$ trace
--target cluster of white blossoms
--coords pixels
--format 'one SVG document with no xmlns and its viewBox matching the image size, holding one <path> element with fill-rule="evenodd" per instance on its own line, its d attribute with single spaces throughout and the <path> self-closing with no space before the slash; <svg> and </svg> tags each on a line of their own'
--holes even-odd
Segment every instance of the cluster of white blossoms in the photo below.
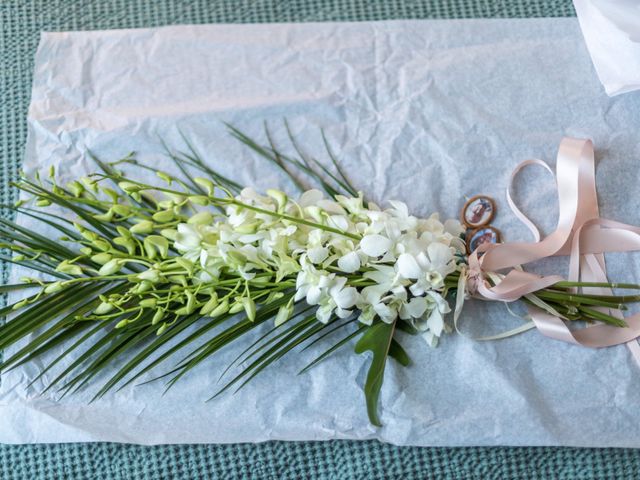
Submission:
<svg viewBox="0 0 640 480">
<path fill-rule="evenodd" d="M 279 191 L 269 190 L 264 197 L 251 189 L 244 189 L 234 202 L 225 207 L 225 212 L 216 218 L 210 213 L 198 213 L 187 223 L 178 225 L 174 246 L 187 258 L 199 264 L 201 268 L 197 274 L 200 281 L 215 281 L 229 272 L 247 280 L 282 281 L 295 279 L 295 301 L 304 299 L 308 305 L 317 306 L 316 316 L 319 321 L 327 323 L 333 317 L 345 318 L 357 312 L 359 322 L 369 325 L 377 318 L 389 324 L 399 318 L 408 322 L 421 333 L 430 345 L 435 345 L 445 326 L 443 315 L 451 310 L 443 297 L 446 277 L 456 271 L 465 247 L 461 237 L 464 228 L 455 220 L 440 221 L 437 215 L 421 218 L 410 215 L 404 202 L 390 201 L 391 207 L 383 210 L 372 203 L 365 204 L 362 195 L 355 197 L 338 196 L 329 200 L 318 190 L 307 191 L 295 202 Z"/>
</svg>

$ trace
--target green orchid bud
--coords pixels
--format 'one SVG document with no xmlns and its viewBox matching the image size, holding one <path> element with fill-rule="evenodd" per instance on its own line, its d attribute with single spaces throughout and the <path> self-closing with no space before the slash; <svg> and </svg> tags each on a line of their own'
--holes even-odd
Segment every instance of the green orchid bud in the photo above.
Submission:
<svg viewBox="0 0 640 480">
<path fill-rule="evenodd" d="M 256 312 L 256 307 L 255 303 L 251 297 L 243 297 L 241 301 L 245 311 L 248 319 L 252 322 L 255 320 Z"/>
<path fill-rule="evenodd" d="M 172 283 L 180 285 L 184 287 L 187 287 L 188 283 L 186 277 L 183 275 L 172 275 L 167 277 L 167 281 L 168 280 Z"/>
<path fill-rule="evenodd" d="M 247 260 L 245 256 L 241 253 L 236 251 L 231 251 L 229 252 L 228 253 L 228 257 L 230 261 L 231 264 L 236 266 L 245 264 Z"/>
<path fill-rule="evenodd" d="M 26 259 L 25 255 L 21 254 L 17 254 L 19 255 L 15 255 L 13 258 L 14 261 L 19 262 L 24 261 Z"/>
<path fill-rule="evenodd" d="M 143 220 L 138 223 L 134 225 L 129 229 L 131 233 L 138 234 L 148 234 L 153 232 L 154 227 L 154 223 L 148 220 Z"/>
<path fill-rule="evenodd" d="M 131 214 L 131 209 L 129 206 L 122 204 L 114 204 L 111 208 L 112 211 L 116 214 L 122 217 L 127 216 Z"/>
<path fill-rule="evenodd" d="M 111 247 L 110 243 L 105 240 L 101 239 L 97 239 L 92 242 L 92 244 L 96 249 L 104 252 L 108 251 L 112 248 Z"/>
<path fill-rule="evenodd" d="M 278 300 L 284 296 L 284 292 L 271 292 L 267 297 L 264 303 L 267 304 L 273 303 L 274 301 Z"/>
<path fill-rule="evenodd" d="M 173 178 L 164 172 L 160 171 L 156 171 L 156 175 L 164 181 L 169 185 L 171 185 L 173 181 Z"/>
<path fill-rule="evenodd" d="M 211 298 L 204 304 L 200 310 L 200 314 L 202 315 L 206 315 L 214 311 L 214 310 L 219 304 L 219 300 L 217 294 L 216 295 L 215 292 L 211 295 Z"/>
<path fill-rule="evenodd" d="M 161 321 L 164 316 L 164 311 L 161 309 L 157 309 L 152 319 L 151 324 L 154 325 L 155 325 Z"/>
<path fill-rule="evenodd" d="M 94 192 L 97 192 L 98 189 L 96 180 L 93 179 L 89 177 L 82 177 L 80 180 L 84 186 Z"/>
<path fill-rule="evenodd" d="M 238 313 L 244 310 L 244 306 L 241 301 L 236 301 L 235 303 L 231 305 L 229 309 L 229 313 L 234 314 Z"/>
<path fill-rule="evenodd" d="M 49 294 L 57 292 L 63 289 L 63 285 L 61 281 L 57 281 L 47 285 L 44 289 L 44 294 Z"/>
<path fill-rule="evenodd" d="M 141 282 L 134 288 L 135 292 L 133 293 L 141 294 L 146 292 L 152 289 L 153 287 L 153 283 L 147 280 L 145 280 Z"/>
<path fill-rule="evenodd" d="M 114 304 L 107 302 L 104 301 L 98 305 L 94 311 L 94 314 L 99 315 L 107 314 L 108 313 L 115 309 Z"/>
<path fill-rule="evenodd" d="M 188 313 L 192 313 L 195 310 L 196 306 L 196 296 L 190 291 L 186 291 L 185 293 L 187 297 L 187 303 L 186 308 L 188 309 Z"/>
<path fill-rule="evenodd" d="M 98 271 L 99 275 L 104 276 L 108 276 L 118 272 L 122 267 L 122 262 L 118 259 L 111 259 L 102 266 Z"/>
<path fill-rule="evenodd" d="M 172 200 L 163 200 L 158 202 L 157 203 L 157 207 L 160 209 L 169 209 L 173 208 L 175 204 L 174 203 Z"/>
<path fill-rule="evenodd" d="M 177 236 L 177 230 L 173 229 L 162 229 L 160 232 L 162 236 L 174 242 Z"/>
<path fill-rule="evenodd" d="M 193 204 L 201 206 L 207 206 L 210 204 L 210 200 L 205 196 L 199 195 L 193 195 L 189 197 L 190 202 Z"/>
<path fill-rule="evenodd" d="M 144 299 L 139 302 L 139 306 L 143 308 L 155 308 L 157 304 L 157 299 L 153 298 L 147 298 L 145 299 Z"/>
<path fill-rule="evenodd" d="M 93 255 L 90 260 L 101 265 L 104 265 L 112 259 L 112 255 L 107 253 L 102 252 L 104 253 L 100 253 Z"/>
<path fill-rule="evenodd" d="M 144 239 L 143 244 L 148 257 L 151 259 L 155 258 L 157 252 L 162 258 L 166 258 L 168 254 L 169 244 L 166 238 L 158 235 L 150 235 Z"/>
<path fill-rule="evenodd" d="M 24 299 L 16 303 L 12 306 L 12 310 L 17 310 L 21 308 L 22 308 L 28 304 L 28 300 L 26 299 Z"/>
<path fill-rule="evenodd" d="M 131 194 L 139 192 L 143 187 L 139 186 L 139 185 L 132 182 L 127 181 L 123 181 L 118 183 L 119 188 L 123 190 L 125 192 L 129 194 Z"/>
<path fill-rule="evenodd" d="M 35 202 L 35 205 L 39 207 L 46 207 L 51 205 L 51 201 L 50 201 L 47 199 L 41 198 Z"/>
<path fill-rule="evenodd" d="M 68 183 L 67 185 L 67 189 L 72 192 L 73 195 L 77 198 L 81 197 L 85 190 L 85 187 L 79 182 L 74 180 L 74 181 Z"/>
<path fill-rule="evenodd" d="M 246 223 L 238 226 L 233 229 L 238 233 L 243 234 L 250 234 L 255 233 L 258 228 L 259 224 L 259 222 L 253 222 L 249 223 Z"/>
<path fill-rule="evenodd" d="M 264 284 L 270 282 L 271 278 L 267 276 L 261 276 L 253 279 L 251 283 L 259 285 Z"/>
<path fill-rule="evenodd" d="M 229 304 L 227 299 L 224 299 L 219 305 L 210 312 L 209 317 L 214 318 L 218 317 L 229 312 Z"/>
<path fill-rule="evenodd" d="M 87 240 L 91 242 L 92 242 L 98 239 L 99 237 L 96 233 L 91 231 L 84 228 L 80 231 L 81 236 Z"/>
<path fill-rule="evenodd" d="M 51 179 L 55 178 L 55 166 L 53 165 L 52 164 L 49 168 L 49 178 L 51 178 Z"/>
<path fill-rule="evenodd" d="M 280 307 L 276 316 L 274 323 L 276 327 L 281 325 L 290 319 L 293 312 L 293 299 L 286 304 Z"/>
<path fill-rule="evenodd" d="M 194 177 L 194 182 L 200 186 L 204 189 L 205 189 L 208 195 L 213 196 L 214 194 L 215 185 L 212 181 L 205 178 L 199 177 Z"/>
<path fill-rule="evenodd" d="M 89 247 L 83 247 L 78 250 L 85 256 L 89 256 L 94 252 L 92 251 L 94 250 Z"/>
<path fill-rule="evenodd" d="M 287 204 L 288 199 L 287 195 L 283 192 L 279 190 L 273 189 L 268 189 L 266 192 L 267 196 L 271 197 L 277 202 L 278 212 L 281 212 Z"/>
<path fill-rule="evenodd" d="M 177 257 L 176 256 L 175 261 L 178 265 L 186 270 L 189 276 L 192 276 L 195 266 L 195 264 L 191 261 L 183 257 Z"/>
<path fill-rule="evenodd" d="M 322 211 L 319 207 L 315 206 L 309 206 L 304 209 L 306 214 L 312 218 L 316 223 L 318 223 L 322 224 L 323 222 L 323 218 Z"/>
<path fill-rule="evenodd" d="M 67 260 L 63 260 L 56 268 L 56 271 L 67 274 L 76 276 L 80 276 L 83 274 L 83 270 L 78 265 L 72 264 Z"/>
<path fill-rule="evenodd" d="M 169 209 L 165 210 L 162 210 L 155 213 L 152 215 L 153 220 L 159 223 L 164 223 L 171 222 L 175 217 L 173 210 Z"/>
<path fill-rule="evenodd" d="M 136 248 L 137 244 L 132 238 L 116 237 L 112 240 L 116 245 L 121 246 L 126 248 L 129 255 L 134 255 L 136 251 Z"/>
<path fill-rule="evenodd" d="M 187 223 L 191 224 L 200 225 L 211 225 L 214 221 L 214 217 L 210 212 L 206 211 L 201 211 L 188 219 Z"/>
<path fill-rule="evenodd" d="M 119 225 L 120 226 L 116 226 L 116 229 L 120 236 L 127 238 L 131 238 L 131 234 L 128 229 L 124 227 Z"/>
<path fill-rule="evenodd" d="M 93 218 L 99 221 L 104 222 L 110 222 L 112 221 L 114 217 L 114 213 L 112 209 L 109 209 L 108 211 L 102 214 L 93 215 Z"/>
<path fill-rule="evenodd" d="M 157 283 L 161 280 L 161 276 L 160 272 L 156 269 L 155 268 L 151 268 L 143 272 L 137 274 L 136 277 L 140 280 L 145 280 L 152 283 Z"/>
<path fill-rule="evenodd" d="M 163 334 L 167 329 L 168 328 L 168 324 L 167 323 L 163 323 L 158 329 L 156 333 L 157 336 L 159 336 Z"/>
<path fill-rule="evenodd" d="M 175 203 L 173 204 L 182 204 L 184 203 L 186 199 L 184 195 L 169 192 L 165 192 L 165 195 Z"/>
<path fill-rule="evenodd" d="M 100 190 L 105 194 L 111 199 L 113 203 L 117 203 L 120 197 L 120 196 L 117 192 L 112 189 L 107 187 L 104 187 Z"/>
<path fill-rule="evenodd" d="M 115 328 L 118 329 L 126 327 L 129 323 L 130 323 L 128 319 L 123 319 L 115 325 Z"/>
</svg>

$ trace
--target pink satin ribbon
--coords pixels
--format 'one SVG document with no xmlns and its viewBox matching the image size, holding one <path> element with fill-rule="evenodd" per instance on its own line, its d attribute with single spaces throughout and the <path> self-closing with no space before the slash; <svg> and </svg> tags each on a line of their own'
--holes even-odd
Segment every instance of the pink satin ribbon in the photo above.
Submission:
<svg viewBox="0 0 640 480">
<path fill-rule="evenodd" d="M 536 227 L 517 207 L 511 197 L 511 185 L 516 175 L 525 167 L 533 164 L 542 166 L 552 173 L 549 166 L 541 160 L 527 160 L 518 165 L 512 174 L 510 185 L 507 191 L 507 200 L 515 214 L 533 233 L 536 242 L 528 243 L 522 242 L 482 245 L 470 255 L 467 285 L 469 292 L 484 299 L 510 302 L 564 280 L 562 276 L 541 276 L 519 270 L 520 266 L 548 257 L 557 256 L 570 256 L 568 281 L 607 282 L 604 252 L 626 252 L 640 250 L 640 228 L 635 226 L 600 218 L 595 183 L 595 167 L 593 145 L 590 140 L 563 138 L 559 148 L 556 169 L 556 179 L 559 198 L 559 221 L 555 231 L 542 240 Z M 594 348 L 607 347 L 626 343 L 640 365 L 640 347 L 636 339 L 640 336 L 640 314 L 625 317 L 628 328 L 597 324 L 578 329 L 570 329 L 562 319 L 537 307 L 528 307 L 529 313 L 537 329 L 543 334 L 554 339 Z M 487 273 L 497 273 L 506 269 L 511 269 L 499 284 L 492 287 L 486 280 Z M 611 290 L 603 288 L 588 288 L 589 293 L 611 295 Z M 620 310 L 607 310 L 609 314 L 622 318 Z"/>
</svg>

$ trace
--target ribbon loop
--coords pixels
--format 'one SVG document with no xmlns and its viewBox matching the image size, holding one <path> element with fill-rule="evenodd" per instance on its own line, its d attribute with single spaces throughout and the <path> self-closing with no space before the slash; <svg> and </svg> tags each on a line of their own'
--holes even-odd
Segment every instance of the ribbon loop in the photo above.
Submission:
<svg viewBox="0 0 640 480">
<path fill-rule="evenodd" d="M 560 276 L 541 276 L 522 271 L 520 266 L 545 258 L 555 256 L 570 256 L 568 281 L 607 283 L 604 253 L 640 251 L 640 228 L 611 220 L 600 218 L 595 181 L 595 165 L 593 145 L 590 140 L 563 138 L 559 148 L 556 167 L 556 180 L 559 203 L 559 218 L 556 230 L 543 239 L 532 221 L 523 214 L 512 199 L 512 185 L 518 173 L 528 165 L 541 165 L 553 174 L 549 165 L 537 159 L 523 161 L 513 171 L 507 191 L 507 202 L 518 219 L 524 223 L 534 235 L 534 242 L 514 242 L 499 244 L 483 244 L 470 255 L 468 270 L 465 274 L 467 279 L 467 291 L 473 295 L 492 300 L 510 302 L 565 280 Z M 627 343 L 635 358 L 640 364 L 640 349 L 636 340 L 640 335 L 640 313 L 624 319 L 629 327 L 623 328 L 600 324 L 573 330 L 568 328 L 562 318 L 536 307 L 527 307 L 536 327 L 542 334 L 555 339 L 594 348 L 598 348 Z M 485 277 L 510 269 L 499 283 L 492 286 Z M 604 288 L 590 288 L 589 292 L 595 294 L 611 294 L 611 290 Z M 610 312 L 622 319 L 620 310 Z"/>
</svg>

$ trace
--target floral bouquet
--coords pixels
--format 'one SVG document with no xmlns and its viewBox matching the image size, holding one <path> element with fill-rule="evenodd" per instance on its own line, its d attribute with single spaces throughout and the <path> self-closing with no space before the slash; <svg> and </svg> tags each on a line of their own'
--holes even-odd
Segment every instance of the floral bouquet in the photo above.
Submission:
<svg viewBox="0 0 640 480">
<path fill-rule="evenodd" d="M 301 369 L 303 373 L 340 348 L 353 348 L 356 353 L 370 352 L 372 356 L 364 387 L 369 420 L 379 426 L 377 404 L 388 357 L 406 367 L 411 363 L 395 332 L 400 330 L 420 337 L 431 348 L 444 334 L 454 331 L 466 297 L 527 304 L 530 314 L 523 326 L 492 338 L 501 338 L 535 327 L 555 338 L 596 347 L 618 344 L 636 337 L 635 318 L 625 321 L 619 313 L 640 296 L 614 294 L 613 288 L 640 289 L 640 285 L 608 283 L 600 257 L 610 239 L 603 235 L 605 226 L 624 236 L 633 228 L 579 214 L 583 166 L 593 159 L 588 142 L 568 140 L 560 150 L 566 164 L 574 165 L 576 175 L 567 180 L 577 193 L 567 201 L 570 212 L 554 234 L 535 244 L 482 244 L 469 251 L 463 223 L 455 219 L 441 220 L 436 213 L 425 219 L 411 215 L 405 203 L 392 200 L 380 207 L 352 187 L 324 138 L 330 165 L 306 155 L 291 135 L 297 156 L 287 156 L 275 147 L 267 130 L 267 145 L 261 145 L 231 126 L 230 133 L 275 167 L 287 173 L 302 193 L 293 197 L 275 188 L 260 194 L 212 171 L 194 150 L 168 153 L 182 174 L 178 177 L 157 170 L 158 185 L 143 183 L 120 171 L 122 164 L 153 170 L 130 156 L 108 165 L 95 157 L 96 173 L 60 186 L 52 170 L 46 178 L 22 178 L 16 185 L 32 199 L 10 207 L 56 230 L 60 238 L 51 238 L 7 220 L 0 220 L 0 234 L 7 253 L 1 258 L 35 272 L 18 283 L 1 287 L 2 292 L 22 290 L 31 294 L 2 309 L 10 318 L 0 329 L 0 350 L 28 338 L 0 367 L 7 370 L 38 359 L 55 347 L 65 345 L 64 354 L 44 366 L 36 380 L 46 372 L 56 371 L 56 377 L 45 389 L 58 388 L 63 396 L 86 386 L 100 373 L 109 372 L 108 379 L 100 384 L 95 397 L 133 383 L 180 351 L 181 359 L 159 375 L 170 386 L 233 341 L 247 341 L 247 348 L 220 374 L 227 379 L 216 395 L 232 388 L 241 388 L 280 357 L 313 347 L 319 351 L 315 359 Z M 572 272 L 589 263 L 590 273 L 568 281 L 558 276 L 542 277 L 524 272 L 520 265 L 554 254 L 572 254 Z M 575 331 L 565 325 L 579 319 L 595 325 Z M 264 323 L 272 325 L 255 340 L 250 334 Z M 305 190 L 301 176 L 317 183 L 318 189 Z M 62 368 L 61 359 L 76 353 L 77 357 Z M 231 376 L 230 368 L 241 364 L 240 372 Z M 638 248 L 632 241 L 619 249 Z"/>
</svg>

